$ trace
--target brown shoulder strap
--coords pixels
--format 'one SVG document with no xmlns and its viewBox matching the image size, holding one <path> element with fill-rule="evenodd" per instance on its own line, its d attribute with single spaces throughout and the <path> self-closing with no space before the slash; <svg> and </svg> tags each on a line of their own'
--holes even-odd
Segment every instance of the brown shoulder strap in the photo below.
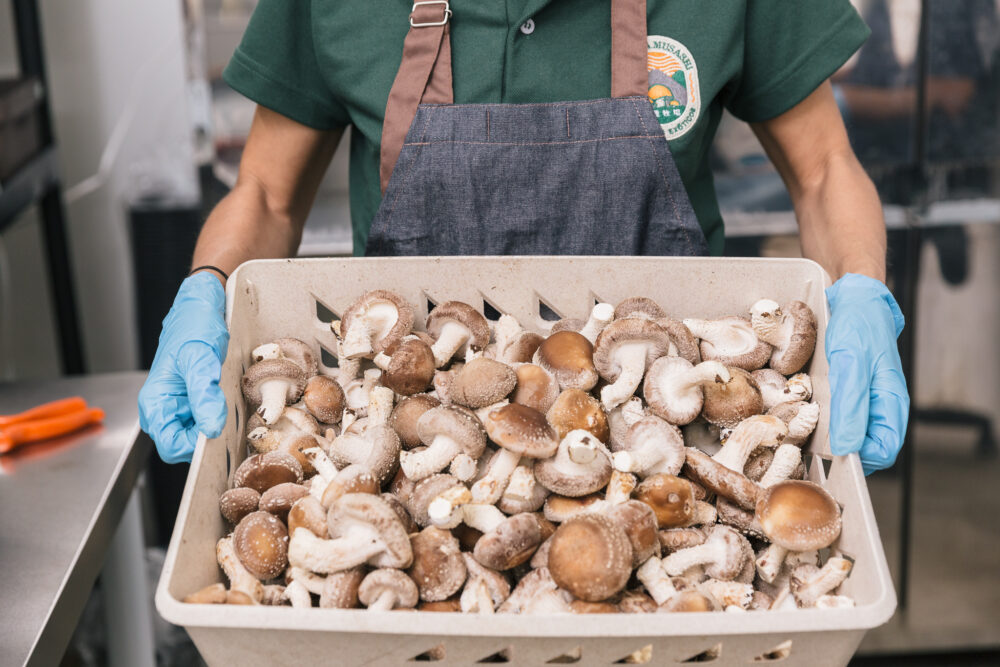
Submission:
<svg viewBox="0 0 1000 667">
<path fill-rule="evenodd" d="M 388 97 L 383 124 L 380 157 L 380 178 L 382 193 L 386 189 L 408 131 L 420 103 L 437 104 L 453 104 L 453 93 L 449 31 L 451 12 L 447 0 L 422 0 L 414 3 L 410 16 L 410 27 L 404 42 L 402 60 Z M 646 30 L 646 0 L 611 0 L 611 97 L 645 96 L 648 88 Z"/>
<path fill-rule="evenodd" d="M 388 97 L 383 124 L 380 157 L 380 176 L 381 188 L 384 193 L 408 131 L 420 103 L 449 104 L 453 102 L 450 43 L 448 25 L 452 13 L 446 0 L 423 0 L 414 3 L 410 16 L 410 28 L 404 41 L 402 60 Z"/>
</svg>

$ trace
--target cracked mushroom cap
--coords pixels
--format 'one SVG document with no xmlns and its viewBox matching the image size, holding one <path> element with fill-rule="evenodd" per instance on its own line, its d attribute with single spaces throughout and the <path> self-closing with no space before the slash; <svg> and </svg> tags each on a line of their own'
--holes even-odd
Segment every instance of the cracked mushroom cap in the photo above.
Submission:
<svg viewBox="0 0 1000 667">
<path fill-rule="evenodd" d="M 558 382 L 553 375 L 540 366 L 530 363 L 522 363 L 515 368 L 516 380 L 516 386 L 510 397 L 510 402 L 527 406 L 544 413 L 548 411 L 559 396 L 560 388 Z"/>
<path fill-rule="evenodd" d="M 219 505 L 222 516 L 231 524 L 237 524 L 247 515 L 257 510 L 262 495 L 254 489 L 246 487 L 238 487 L 225 491 L 220 498 Z"/>
<path fill-rule="evenodd" d="M 694 490 L 690 481 L 674 475 L 660 473 L 647 476 L 636 488 L 635 493 L 636 499 L 648 505 L 655 514 L 659 527 L 665 529 L 689 526 L 695 517 L 695 505 Z"/>
<path fill-rule="evenodd" d="M 371 346 L 374 353 L 384 352 L 389 346 L 397 342 L 411 331 L 414 319 L 413 309 L 401 296 L 386 290 L 373 290 L 362 295 L 345 312 L 341 321 L 341 335 L 346 339 L 354 327 L 360 324 L 371 332 Z"/>
<path fill-rule="evenodd" d="M 462 452 L 474 459 L 478 459 L 482 454 L 485 448 L 486 442 L 485 434 L 482 425 L 473 413 L 456 407 L 440 406 L 426 411 L 417 422 L 417 432 L 420 439 L 424 444 L 431 445 L 437 436 L 443 436 L 458 444 Z"/>
<path fill-rule="evenodd" d="M 593 360 L 594 347 L 586 337 L 575 331 L 562 330 L 549 335 L 539 346 L 534 356 L 534 363 L 540 366 L 553 375 L 562 389 L 573 388 L 588 391 L 594 387 L 599 379 Z"/>
<path fill-rule="evenodd" d="M 507 450 L 531 458 L 546 458 L 552 456 L 559 446 L 559 440 L 543 414 L 529 407 L 517 404 L 509 404 L 500 408 L 490 411 L 485 422 L 486 431 L 492 441 Z"/>
<path fill-rule="evenodd" d="M 637 317 L 654 320 L 665 318 L 666 314 L 654 300 L 644 297 L 629 297 L 620 302 L 614 309 L 614 319 L 617 320 L 632 317 Z"/>
<path fill-rule="evenodd" d="M 302 398 L 304 404 L 311 415 L 321 422 L 329 424 L 340 423 L 346 403 L 346 399 L 342 388 L 336 380 L 328 376 L 316 375 L 309 379 L 305 387 Z"/>
<path fill-rule="evenodd" d="M 716 360 L 729 367 L 737 367 L 749 372 L 761 368 L 766 365 L 771 355 L 771 346 L 758 338 L 749 320 L 735 316 L 712 320 L 686 319 L 682 322 L 701 341 L 700 349 L 703 360 Z"/>
<path fill-rule="evenodd" d="M 404 396 L 410 396 L 426 391 L 432 383 L 436 368 L 433 353 L 429 345 L 418 338 L 409 338 L 394 344 L 390 352 L 391 356 L 382 378 L 383 384 L 398 394 Z"/>
<path fill-rule="evenodd" d="M 594 344 L 594 364 L 601 378 L 611 382 L 617 380 L 621 370 L 618 351 L 625 346 L 640 345 L 645 346 L 645 369 L 649 367 L 657 358 L 664 356 L 669 352 L 671 341 L 668 333 L 654 321 L 636 316 L 623 319 L 617 319 L 604 328 Z"/>
<path fill-rule="evenodd" d="M 608 443 L 610 436 L 609 418 L 599 400 L 584 391 L 577 389 L 565 389 L 558 397 L 546 413 L 547 419 L 555 430 L 557 436 L 560 440 L 574 430 L 586 430 L 603 443 Z"/>
<path fill-rule="evenodd" d="M 314 377 L 318 372 L 318 361 L 316 356 L 311 347 L 306 343 L 299 339 L 291 337 L 285 337 L 274 340 L 280 351 L 280 356 L 293 362 L 300 366 L 306 377 Z"/>
<path fill-rule="evenodd" d="M 594 513 L 587 513 L 572 518 L 561 524 L 554 534 L 549 553 L 548 568 L 557 585 L 582 600 L 595 602 L 608 599 L 623 589 L 631 576 L 633 556 L 631 543 L 624 530 L 612 518 Z"/>
<path fill-rule="evenodd" d="M 509 517 L 491 531 L 483 535 L 477 542 L 473 551 L 474 558 L 483 566 L 496 570 L 508 570 L 528 561 L 540 545 L 553 534 L 554 527 L 547 519 L 536 513 L 523 513 Z"/>
<path fill-rule="evenodd" d="M 281 381 L 286 384 L 285 397 L 285 404 L 289 405 L 299 400 L 305 388 L 307 378 L 305 373 L 300 366 L 291 360 L 278 358 L 279 359 L 268 359 L 255 363 L 246 370 L 241 383 L 244 396 L 251 405 L 260 405 L 262 401 L 261 389 L 264 384 L 273 381 Z"/>
<path fill-rule="evenodd" d="M 769 362 L 771 368 L 785 375 L 792 375 L 802 369 L 809 361 L 815 348 L 817 333 L 817 323 L 815 315 L 808 305 L 801 301 L 791 301 L 779 307 L 778 303 L 768 299 L 762 299 L 751 306 L 751 324 L 760 339 L 774 347 Z"/>
<path fill-rule="evenodd" d="M 390 416 L 389 425 L 399 436 L 403 448 L 408 449 L 422 445 L 417 430 L 417 422 L 422 415 L 429 410 L 440 405 L 439 400 L 427 394 L 416 394 L 402 399 L 395 406 Z"/>
<path fill-rule="evenodd" d="M 262 494 L 270 488 L 279 484 L 288 482 L 301 483 L 303 479 L 302 465 L 291 455 L 283 452 L 273 451 L 268 453 L 254 455 L 244 460 L 234 473 L 233 486 L 251 488 Z"/>
<path fill-rule="evenodd" d="M 536 481 L 550 491 L 563 496 L 576 497 L 584 496 L 598 491 L 605 487 L 609 481 L 613 470 L 610 458 L 604 446 L 589 432 L 581 430 L 572 431 L 561 440 L 556 454 L 549 458 L 538 460 L 533 468 Z M 578 461 L 574 460 L 572 451 L 575 447 L 587 454 Z"/>
<path fill-rule="evenodd" d="M 636 568 L 652 556 L 659 556 L 661 552 L 661 546 L 657 530 L 657 518 L 653 510 L 646 504 L 637 500 L 629 500 L 623 503 L 614 505 L 608 510 L 607 515 L 619 523 L 624 530 L 631 544 L 633 554 L 632 567 Z"/>
<path fill-rule="evenodd" d="M 412 550 L 409 538 L 395 511 L 379 497 L 371 494 L 346 494 L 335 501 L 330 508 L 327 519 L 329 532 L 332 537 L 340 537 L 352 530 L 360 528 L 374 530 L 378 535 L 384 547 L 383 551 L 368 559 L 368 563 L 376 567 L 387 568 L 406 568 L 412 563 Z"/>
<path fill-rule="evenodd" d="M 471 408 L 481 408 L 495 404 L 509 395 L 517 383 L 517 375 L 511 367 L 503 363 L 480 356 L 466 364 L 453 379 L 449 389 L 449 397 L 452 402 Z"/>
<path fill-rule="evenodd" d="M 703 385 L 704 400 L 702 415 L 708 422 L 726 428 L 734 428 L 745 419 L 763 413 L 763 400 L 757 383 L 749 373 L 736 367 L 729 368 L 730 377 L 729 381 L 707 383 Z"/>
<path fill-rule="evenodd" d="M 397 569 L 383 568 L 371 572 L 362 581 L 358 591 L 358 596 L 361 603 L 367 607 L 386 610 L 391 609 L 412 609 L 418 603 L 418 589 L 415 583 L 403 572 Z"/>
<path fill-rule="evenodd" d="M 488 322 L 483 315 L 467 304 L 459 301 L 449 301 L 438 305 L 429 313 L 426 322 L 426 330 L 429 335 L 438 340 L 445 325 L 449 323 L 457 324 L 465 328 L 469 336 L 467 345 L 475 351 L 483 351 L 489 343 L 490 331 Z"/>
<path fill-rule="evenodd" d="M 245 516 L 233 531 L 233 546 L 240 561 L 247 570 L 261 581 L 277 577 L 288 565 L 287 555 L 289 538 L 285 525 L 275 516 L 265 511 L 257 511 Z"/>
<path fill-rule="evenodd" d="M 657 324 L 667 331 L 678 356 L 695 365 L 702 363 L 699 341 L 682 321 L 669 318 L 656 319 Z"/>
<path fill-rule="evenodd" d="M 450 532 L 429 525 L 418 533 L 411 535 L 411 544 L 413 552 L 413 564 L 406 572 L 418 587 L 421 601 L 443 601 L 459 591 L 466 580 L 467 570 L 458 541 Z"/>
<path fill-rule="evenodd" d="M 787 480 L 776 484 L 764 490 L 757 501 L 756 515 L 766 535 L 776 544 L 790 551 L 807 551 L 826 548 L 841 534 L 841 516 L 840 507 L 832 496 L 822 487 L 809 481 Z"/>
</svg>

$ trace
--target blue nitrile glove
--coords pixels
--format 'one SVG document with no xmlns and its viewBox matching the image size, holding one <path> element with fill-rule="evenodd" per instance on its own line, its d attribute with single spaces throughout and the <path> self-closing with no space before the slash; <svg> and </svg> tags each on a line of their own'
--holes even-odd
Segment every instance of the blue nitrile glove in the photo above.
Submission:
<svg viewBox="0 0 1000 667">
<path fill-rule="evenodd" d="M 216 276 L 208 272 L 200 272 L 186 278 L 181 285 L 171 309 L 164 320 L 158 348 L 148 377 L 139 394 L 140 427 L 151 436 L 162 459 L 169 464 L 191 460 L 199 432 L 211 438 L 219 436 L 225 424 L 227 413 L 225 398 L 218 384 L 221 374 L 221 366 L 227 351 L 229 336 L 224 320 L 225 292 Z"/>
<path fill-rule="evenodd" d="M 896 342 L 904 326 L 904 318 L 896 302 L 884 284 L 867 276 L 848 273 L 825 291 L 832 315 L 824 338 L 830 370 L 831 402 L 831 449 L 835 456 L 858 451 L 865 474 L 892 466 L 902 445 L 907 425 L 910 403 Z"/>
</svg>

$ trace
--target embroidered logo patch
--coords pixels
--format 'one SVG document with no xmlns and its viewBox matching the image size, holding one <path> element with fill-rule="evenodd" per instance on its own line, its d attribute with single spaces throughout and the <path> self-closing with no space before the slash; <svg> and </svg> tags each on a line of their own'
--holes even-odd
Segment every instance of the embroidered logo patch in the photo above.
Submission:
<svg viewBox="0 0 1000 667">
<path fill-rule="evenodd" d="M 676 139 L 687 133 L 694 125 L 699 117 L 702 104 L 699 87 L 697 66 L 689 50 L 677 40 L 662 36 L 647 36 L 648 95 L 656 116 L 668 140 Z"/>
</svg>

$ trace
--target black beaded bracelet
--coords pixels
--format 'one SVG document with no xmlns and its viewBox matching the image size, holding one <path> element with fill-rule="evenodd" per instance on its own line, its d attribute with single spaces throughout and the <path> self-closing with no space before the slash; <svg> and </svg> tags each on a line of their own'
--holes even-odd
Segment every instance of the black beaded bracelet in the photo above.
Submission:
<svg viewBox="0 0 1000 667">
<path fill-rule="evenodd" d="M 214 271 L 221 275 L 223 279 L 228 281 L 228 274 L 219 268 L 211 265 L 205 265 L 196 267 L 189 272 L 189 276 L 199 271 L 204 270 L 209 270 Z"/>
</svg>

